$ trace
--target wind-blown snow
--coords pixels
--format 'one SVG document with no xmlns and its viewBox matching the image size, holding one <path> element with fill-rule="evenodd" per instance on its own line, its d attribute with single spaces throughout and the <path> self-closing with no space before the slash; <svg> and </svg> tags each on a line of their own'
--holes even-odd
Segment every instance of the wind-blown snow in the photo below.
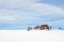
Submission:
<svg viewBox="0 0 64 42">
<path fill-rule="evenodd" d="M 64 42 L 64 30 L 48 30 L 50 31 L 44 30 L 35 30 L 31 31 L 21 30 L 0 30 L 0 42 Z"/>
</svg>

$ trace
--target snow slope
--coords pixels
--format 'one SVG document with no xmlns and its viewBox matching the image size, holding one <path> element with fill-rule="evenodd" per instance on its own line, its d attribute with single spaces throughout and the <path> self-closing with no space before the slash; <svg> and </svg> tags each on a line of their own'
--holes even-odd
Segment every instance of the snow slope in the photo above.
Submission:
<svg viewBox="0 0 64 42">
<path fill-rule="evenodd" d="M 43 30 L 34 30 L 30 31 L 22 30 L 0 30 L 0 42 L 64 42 L 64 30 L 49 30 L 51 31 Z"/>
</svg>

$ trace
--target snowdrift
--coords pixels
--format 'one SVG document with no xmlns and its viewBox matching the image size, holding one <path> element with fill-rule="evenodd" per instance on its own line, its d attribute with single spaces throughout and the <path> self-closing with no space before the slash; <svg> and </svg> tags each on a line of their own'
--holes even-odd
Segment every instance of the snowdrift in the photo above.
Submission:
<svg viewBox="0 0 64 42">
<path fill-rule="evenodd" d="M 44 30 L 34 30 L 30 31 L 22 30 L 0 30 L 0 42 L 64 42 L 64 30 L 48 30 L 50 31 Z"/>
</svg>

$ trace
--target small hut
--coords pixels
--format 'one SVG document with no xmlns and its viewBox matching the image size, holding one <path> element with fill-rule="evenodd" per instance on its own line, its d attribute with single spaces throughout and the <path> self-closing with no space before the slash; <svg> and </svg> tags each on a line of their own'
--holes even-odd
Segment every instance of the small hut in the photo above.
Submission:
<svg viewBox="0 0 64 42">
<path fill-rule="evenodd" d="M 44 24 L 40 26 L 40 30 L 48 29 L 49 31 L 49 26 L 46 24 Z"/>
<path fill-rule="evenodd" d="M 48 29 L 48 30 L 52 28 L 51 25 L 49 28 L 49 25 L 45 24 L 44 24 L 40 26 L 38 25 L 33 28 L 33 29 L 37 30 L 41 30 Z M 32 30 L 31 26 L 30 28 L 29 26 L 27 30 L 28 31 Z"/>
</svg>

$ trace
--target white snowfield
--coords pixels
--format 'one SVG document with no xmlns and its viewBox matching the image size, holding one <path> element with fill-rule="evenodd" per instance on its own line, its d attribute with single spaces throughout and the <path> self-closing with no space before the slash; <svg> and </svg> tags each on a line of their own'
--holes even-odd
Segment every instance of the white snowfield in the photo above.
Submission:
<svg viewBox="0 0 64 42">
<path fill-rule="evenodd" d="M 50 31 L 46 30 L 34 30 L 30 31 L 24 30 L 0 30 L 0 42 L 64 42 L 64 30 L 48 30 Z"/>
</svg>

